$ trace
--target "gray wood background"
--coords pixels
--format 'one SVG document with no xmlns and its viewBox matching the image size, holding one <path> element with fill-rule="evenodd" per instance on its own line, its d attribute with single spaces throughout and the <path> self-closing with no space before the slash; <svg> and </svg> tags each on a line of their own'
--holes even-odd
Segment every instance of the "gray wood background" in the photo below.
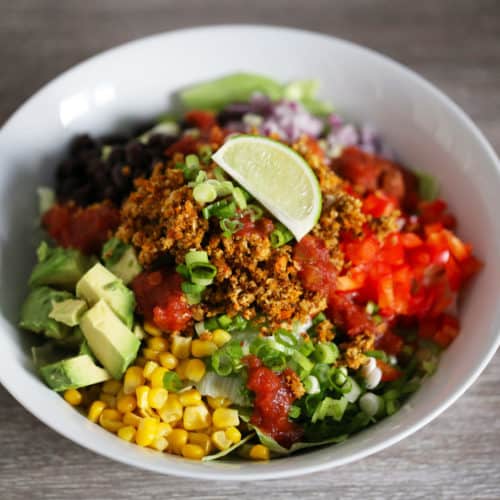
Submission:
<svg viewBox="0 0 500 500">
<path fill-rule="evenodd" d="M 195 25 L 240 22 L 289 25 L 336 35 L 378 50 L 413 68 L 448 94 L 473 118 L 499 153 L 500 149 L 500 0 L 353 0 L 349 1 L 321 0 L 176 0 L 0 0 L 0 125 L 28 97 L 43 84 L 74 64 L 100 51 L 135 38 L 162 31 Z M 424 429 L 392 448 L 357 463 L 318 474 L 284 480 L 252 483 L 202 483 L 143 472 L 95 455 L 66 440 L 47 428 L 22 408 L 4 389 L 0 387 L 0 496 L 1 500 L 41 498 L 54 499 L 216 498 L 331 498 L 429 499 L 500 498 L 500 390 L 500 360 L 497 356 L 470 390 L 451 408 Z"/>
</svg>

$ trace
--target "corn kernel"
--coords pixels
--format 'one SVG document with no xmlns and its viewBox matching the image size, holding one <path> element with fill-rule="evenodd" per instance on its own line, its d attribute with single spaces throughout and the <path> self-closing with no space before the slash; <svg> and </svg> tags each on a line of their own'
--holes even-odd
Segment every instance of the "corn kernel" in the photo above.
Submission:
<svg viewBox="0 0 500 500">
<path fill-rule="evenodd" d="M 249 454 L 250 458 L 254 460 L 269 460 L 270 456 L 270 452 L 268 447 L 264 446 L 265 445 L 258 444 L 251 447 Z"/>
<path fill-rule="evenodd" d="M 186 364 L 185 371 L 186 378 L 194 382 L 198 382 L 202 379 L 206 372 L 206 367 L 204 362 L 199 359 L 189 359 Z"/>
<path fill-rule="evenodd" d="M 103 401 L 95 400 L 91 405 L 88 412 L 88 419 L 95 423 L 97 422 L 103 410 L 105 409 L 106 405 Z"/>
<path fill-rule="evenodd" d="M 100 418 L 101 417 L 107 420 L 112 420 L 119 421 L 123 418 L 120 412 L 114 409 L 111 409 L 107 408 L 102 411 Z"/>
<path fill-rule="evenodd" d="M 137 387 L 143 385 L 145 381 L 143 374 L 143 369 L 138 366 L 132 366 L 127 369 L 124 378 L 123 390 L 124 394 L 134 394 Z"/>
<path fill-rule="evenodd" d="M 161 336 L 162 332 L 157 326 L 150 322 L 144 322 L 143 327 L 143 328 L 149 335 L 156 336 Z"/>
<path fill-rule="evenodd" d="M 186 430 L 200 430 L 205 429 L 210 426 L 211 421 L 211 417 L 209 412 L 205 405 L 201 404 L 196 406 L 189 406 L 184 409 L 183 421 L 183 425 Z"/>
<path fill-rule="evenodd" d="M 161 365 L 167 369 L 169 370 L 173 370 L 177 367 L 178 363 L 178 361 L 176 357 L 172 354 L 168 352 L 163 352 L 159 354 L 158 359 Z"/>
<path fill-rule="evenodd" d="M 228 438 L 226 435 L 225 431 L 221 430 L 214 432 L 211 437 L 212 442 L 216 447 L 218 449 L 221 451 L 227 450 L 231 445 L 233 443 Z"/>
<path fill-rule="evenodd" d="M 210 454 L 212 450 L 212 443 L 209 435 L 204 433 L 196 432 L 190 432 L 188 439 L 189 443 L 197 445 L 201 447 L 206 455 Z"/>
<path fill-rule="evenodd" d="M 186 367 L 190 360 L 188 359 L 184 359 L 179 362 L 179 363 L 175 370 L 181 380 L 185 380 L 187 378 L 186 375 Z"/>
<path fill-rule="evenodd" d="M 169 394 L 166 402 L 161 409 L 158 410 L 158 413 L 162 421 L 173 425 L 183 418 L 183 408 L 179 401 L 171 396 L 173 394 Z"/>
<path fill-rule="evenodd" d="M 232 403 L 230 399 L 222 397 L 215 397 L 207 396 L 207 401 L 210 407 L 215 410 L 215 409 L 220 408 L 225 408 L 231 405 Z"/>
<path fill-rule="evenodd" d="M 131 426 L 125 426 L 118 429 L 117 434 L 120 438 L 126 441 L 130 442 L 134 440 L 136 432 L 135 428 Z"/>
<path fill-rule="evenodd" d="M 128 412 L 124 414 L 123 419 L 123 423 L 128 426 L 138 427 L 142 419 L 138 416 L 132 412 Z"/>
<path fill-rule="evenodd" d="M 136 442 L 139 446 L 148 446 L 153 443 L 156 437 L 158 425 L 158 422 L 153 418 L 148 417 L 141 420 L 138 427 L 135 438 Z"/>
<path fill-rule="evenodd" d="M 172 426 L 169 424 L 165 422 L 161 422 L 158 424 L 157 437 L 167 437 L 172 431 Z"/>
<path fill-rule="evenodd" d="M 193 340 L 189 337 L 174 336 L 171 341 L 171 351 L 173 355 L 179 359 L 185 359 L 189 357 L 189 355 L 192 341 Z"/>
<path fill-rule="evenodd" d="M 180 454 L 183 446 L 187 443 L 188 439 L 188 432 L 183 429 L 173 429 L 171 433 L 169 434 L 168 438 L 169 446 L 169 450 L 173 453 Z"/>
<path fill-rule="evenodd" d="M 153 337 L 148 339 L 147 343 L 149 348 L 156 351 L 160 352 L 164 352 L 167 351 L 168 347 L 168 340 L 163 337 Z"/>
<path fill-rule="evenodd" d="M 150 447 L 158 451 L 164 451 L 168 446 L 168 440 L 163 437 L 158 437 L 151 443 Z"/>
<path fill-rule="evenodd" d="M 105 429 L 113 433 L 118 431 L 123 425 L 122 421 L 116 420 L 108 419 L 103 416 L 103 413 L 99 418 L 99 424 Z"/>
<path fill-rule="evenodd" d="M 142 353 L 145 359 L 150 360 L 156 361 L 158 358 L 158 356 L 159 352 L 155 350 L 148 348 L 143 348 Z"/>
<path fill-rule="evenodd" d="M 182 406 L 190 406 L 199 405 L 202 400 L 201 394 L 198 390 L 194 389 L 189 389 L 182 392 L 178 393 L 178 399 Z"/>
<path fill-rule="evenodd" d="M 199 339 L 192 340 L 191 348 L 191 352 L 194 357 L 199 358 L 207 357 L 212 355 L 217 349 L 217 345 L 213 342 Z"/>
<path fill-rule="evenodd" d="M 123 395 L 117 399 L 116 406 L 116 407 L 121 413 L 133 412 L 137 406 L 137 402 L 135 396 L 131 395 Z"/>
<path fill-rule="evenodd" d="M 153 373 L 155 369 L 159 366 L 157 362 L 150 360 L 148 360 L 144 366 L 143 373 L 144 378 L 148 380 L 150 380 Z"/>
<path fill-rule="evenodd" d="M 239 420 L 238 411 L 234 409 L 224 408 L 219 408 L 214 411 L 213 416 L 213 423 L 215 427 L 220 428 L 224 428 L 239 425 Z"/>
<path fill-rule="evenodd" d="M 115 408 L 116 406 L 116 397 L 109 394 L 108 394 L 101 392 L 99 396 L 99 400 L 105 402 L 107 407 L 111 408 Z"/>
<path fill-rule="evenodd" d="M 138 408 L 137 411 L 140 417 L 145 418 L 149 417 L 153 418 L 159 422 L 160 420 L 159 416 L 154 412 L 156 411 L 150 408 Z"/>
<path fill-rule="evenodd" d="M 167 371 L 167 369 L 161 366 L 158 366 L 154 371 L 151 376 L 151 386 L 154 388 L 164 388 L 164 386 L 163 382 L 164 376 Z"/>
<path fill-rule="evenodd" d="M 120 381 L 111 379 L 103 383 L 102 388 L 102 392 L 108 394 L 115 396 L 120 390 L 122 387 L 122 385 Z"/>
<path fill-rule="evenodd" d="M 205 455 L 204 449 L 202 447 L 195 444 L 186 444 L 182 447 L 181 451 L 182 455 L 186 458 L 196 460 L 201 460 Z"/>
<path fill-rule="evenodd" d="M 166 402 L 168 397 L 168 393 L 166 389 L 162 388 L 152 388 L 149 392 L 148 398 L 148 402 L 150 407 L 156 409 L 161 409 Z"/>
<path fill-rule="evenodd" d="M 229 427 L 225 430 L 226 436 L 233 444 L 236 444 L 240 442 L 242 437 L 241 432 L 235 427 Z"/>
<path fill-rule="evenodd" d="M 64 398 L 70 405 L 74 406 L 78 406 L 82 403 L 83 397 L 81 393 L 78 390 L 74 389 L 69 389 L 64 392 Z"/>
<path fill-rule="evenodd" d="M 147 386 L 142 385 L 136 388 L 136 392 L 137 404 L 138 408 L 148 408 L 149 403 L 148 400 L 150 388 Z"/>
<path fill-rule="evenodd" d="M 226 331 L 222 329 L 216 329 L 216 330 L 212 332 L 212 341 L 218 346 L 216 347 L 220 347 L 222 346 L 231 340 L 231 334 Z"/>
</svg>

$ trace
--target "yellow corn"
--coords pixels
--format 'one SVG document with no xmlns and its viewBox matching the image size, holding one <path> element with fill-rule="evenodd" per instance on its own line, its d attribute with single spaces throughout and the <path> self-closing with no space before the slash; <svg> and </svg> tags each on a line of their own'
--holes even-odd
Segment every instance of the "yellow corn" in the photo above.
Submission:
<svg viewBox="0 0 500 500">
<path fill-rule="evenodd" d="M 136 388 L 137 407 L 143 409 L 148 408 L 149 404 L 148 400 L 150 388 L 147 386 L 142 385 Z"/>
<path fill-rule="evenodd" d="M 206 455 L 210 454 L 212 450 L 212 443 L 209 435 L 204 433 L 196 432 L 190 432 L 188 439 L 189 443 L 197 445 L 201 447 Z"/>
<path fill-rule="evenodd" d="M 117 399 L 116 406 L 116 407 L 120 412 L 125 413 L 134 411 L 137 405 L 137 402 L 135 396 L 131 395 L 123 395 Z"/>
<path fill-rule="evenodd" d="M 212 332 L 212 341 L 219 347 L 223 346 L 225 344 L 230 341 L 232 337 L 231 337 L 230 333 L 222 329 L 216 329 L 216 330 Z"/>
<path fill-rule="evenodd" d="M 137 387 L 143 385 L 145 381 L 143 374 L 143 369 L 138 366 L 132 366 L 127 369 L 124 378 L 123 390 L 124 394 L 134 394 Z"/>
<path fill-rule="evenodd" d="M 176 357 L 172 354 L 168 352 L 163 352 L 159 354 L 158 359 L 161 365 L 167 369 L 169 370 L 173 370 L 177 367 L 178 363 L 178 361 Z"/>
<path fill-rule="evenodd" d="M 111 432 L 116 432 L 124 425 L 121 421 L 121 415 L 118 411 L 111 409 L 104 409 L 99 417 L 99 423 L 102 427 Z"/>
<path fill-rule="evenodd" d="M 138 416 L 132 412 L 128 412 L 124 414 L 123 419 L 123 423 L 128 426 L 138 427 L 142 419 Z"/>
<path fill-rule="evenodd" d="M 181 454 L 183 446 L 187 443 L 188 439 L 188 432 L 183 429 L 173 429 L 171 433 L 170 433 L 168 437 L 169 449 L 172 453 Z"/>
<path fill-rule="evenodd" d="M 204 449 L 202 447 L 195 444 L 186 444 L 182 447 L 181 451 L 182 455 L 186 458 L 196 460 L 201 460 L 205 455 Z"/>
<path fill-rule="evenodd" d="M 250 458 L 254 460 L 269 460 L 270 456 L 270 450 L 266 446 L 259 444 L 252 446 L 249 453 Z"/>
<path fill-rule="evenodd" d="M 241 432 L 235 427 L 228 427 L 225 431 L 226 437 L 234 444 L 238 443 L 241 441 L 242 435 L 241 437 Z"/>
<path fill-rule="evenodd" d="M 106 408 L 102 412 L 100 416 L 101 417 L 105 419 L 110 420 L 120 421 L 122 418 L 122 416 L 118 410 Z"/>
<path fill-rule="evenodd" d="M 163 382 L 164 376 L 167 371 L 167 369 L 161 366 L 158 366 L 154 371 L 151 376 L 151 386 L 154 388 L 163 388 L 164 386 Z"/>
<path fill-rule="evenodd" d="M 163 352 L 167 351 L 168 347 L 168 340 L 163 337 L 153 337 L 149 339 L 148 339 L 147 343 L 149 348 L 156 351 Z"/>
<path fill-rule="evenodd" d="M 166 437 L 172 432 L 172 428 L 171 425 L 165 422 L 160 422 L 158 425 L 157 434 L 156 438 L 161 437 Z"/>
<path fill-rule="evenodd" d="M 98 399 L 106 403 L 106 406 L 111 408 L 115 408 L 116 404 L 116 397 L 109 394 L 108 394 L 101 392 Z"/>
<path fill-rule="evenodd" d="M 158 425 L 158 422 L 153 418 L 147 417 L 142 419 L 138 427 L 135 438 L 137 444 L 144 447 L 152 444 L 156 437 Z"/>
<path fill-rule="evenodd" d="M 206 369 L 204 362 L 199 359 L 189 359 L 186 365 L 185 370 L 185 374 L 186 378 L 190 380 L 195 382 L 199 382 L 203 377 L 205 375 Z"/>
<path fill-rule="evenodd" d="M 155 362 L 156 361 L 148 360 L 144 366 L 143 373 L 144 378 L 150 380 L 153 373 L 156 368 L 160 366 Z"/>
<path fill-rule="evenodd" d="M 189 406 L 184 409 L 183 420 L 183 425 L 186 430 L 192 431 L 205 429 L 210 426 L 211 420 L 210 414 L 204 403 L 196 406 Z"/>
<path fill-rule="evenodd" d="M 103 401 L 97 400 L 91 404 L 91 405 L 88 412 L 88 419 L 95 423 L 97 422 L 103 410 L 105 409 L 106 405 Z"/>
<path fill-rule="evenodd" d="M 158 358 L 159 351 L 153 350 L 149 348 L 143 348 L 142 353 L 145 359 L 150 360 L 156 361 Z"/>
<path fill-rule="evenodd" d="M 117 434 L 120 438 L 126 441 L 130 442 L 134 440 L 136 432 L 135 428 L 132 426 L 125 426 L 118 429 Z"/>
<path fill-rule="evenodd" d="M 137 408 L 137 413 L 143 418 L 149 417 L 153 418 L 159 422 L 161 420 L 160 419 L 153 409 L 149 408 Z"/>
<path fill-rule="evenodd" d="M 222 451 L 226 450 L 231 446 L 232 442 L 227 436 L 225 432 L 226 431 L 220 430 L 214 432 L 211 437 L 212 442 L 216 447 L 218 450 Z"/>
<path fill-rule="evenodd" d="M 189 357 L 190 348 L 191 348 L 192 339 L 189 337 L 174 336 L 171 341 L 171 351 L 173 355 L 179 359 L 185 359 Z"/>
<path fill-rule="evenodd" d="M 191 352 L 193 356 L 197 358 L 201 358 L 210 356 L 217 350 L 217 346 L 214 342 L 206 340 L 196 339 L 192 341 L 191 348 Z"/>
<path fill-rule="evenodd" d="M 175 425 L 178 421 L 182 419 L 183 415 L 183 408 L 179 401 L 170 394 L 169 394 L 166 402 L 161 409 L 158 410 L 158 413 L 162 421 L 170 424 Z"/>
<path fill-rule="evenodd" d="M 230 399 L 222 397 L 215 397 L 207 396 L 207 401 L 209 405 L 212 409 L 225 408 L 231 405 L 232 403 Z"/>
<path fill-rule="evenodd" d="M 81 393 L 78 390 L 74 389 L 69 389 L 64 392 L 64 398 L 70 405 L 74 406 L 78 406 L 82 403 L 83 397 Z"/>
<path fill-rule="evenodd" d="M 111 379 L 103 383 L 102 388 L 103 389 L 101 389 L 103 393 L 109 394 L 114 396 L 118 394 L 118 393 L 122 387 L 122 385 L 120 381 Z"/>
<path fill-rule="evenodd" d="M 161 336 L 162 332 L 157 326 L 150 322 L 144 322 L 143 327 L 143 328 L 149 335 L 154 336 Z"/>
<path fill-rule="evenodd" d="M 150 447 L 158 451 L 164 451 L 168 446 L 168 440 L 163 437 L 158 437 L 151 443 Z"/>
<path fill-rule="evenodd" d="M 214 411 L 213 416 L 213 425 L 218 428 L 223 428 L 235 426 L 239 426 L 239 420 L 238 411 L 234 409 L 224 408 L 219 408 Z"/>
<path fill-rule="evenodd" d="M 153 388 L 149 391 L 148 398 L 148 402 L 150 407 L 156 409 L 161 409 L 166 402 L 168 397 L 168 393 L 166 389 L 162 388 Z"/>
<path fill-rule="evenodd" d="M 188 390 L 178 393 L 178 398 L 180 403 L 184 406 L 190 406 L 199 405 L 202 400 L 201 394 L 198 390 L 194 389 L 188 389 Z"/>
<path fill-rule="evenodd" d="M 175 370 L 181 380 L 185 380 L 186 378 L 186 367 L 190 360 L 188 359 L 184 359 L 179 362 L 179 363 Z"/>
</svg>

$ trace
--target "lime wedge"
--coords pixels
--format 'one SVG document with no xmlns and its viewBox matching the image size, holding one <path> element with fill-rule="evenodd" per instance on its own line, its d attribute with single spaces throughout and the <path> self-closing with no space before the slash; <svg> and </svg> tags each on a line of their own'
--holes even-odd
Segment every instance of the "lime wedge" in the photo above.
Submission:
<svg viewBox="0 0 500 500">
<path fill-rule="evenodd" d="M 282 223 L 289 229 L 298 241 L 311 230 L 316 223 L 321 213 L 322 197 L 318 181 L 313 171 L 304 159 L 292 149 L 282 143 L 263 137 L 248 135 L 239 135 L 228 140 L 212 157 L 215 162 L 254 197 Z"/>
</svg>

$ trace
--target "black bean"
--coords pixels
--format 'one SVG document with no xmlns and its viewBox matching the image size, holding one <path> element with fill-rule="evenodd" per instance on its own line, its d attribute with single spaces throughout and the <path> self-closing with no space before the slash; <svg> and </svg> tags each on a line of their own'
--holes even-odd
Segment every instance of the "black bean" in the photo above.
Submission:
<svg viewBox="0 0 500 500">
<path fill-rule="evenodd" d="M 72 142 L 70 148 L 70 155 L 76 155 L 80 152 L 86 150 L 96 148 L 96 142 L 87 134 L 81 134 L 83 135 L 76 136 Z"/>
</svg>

